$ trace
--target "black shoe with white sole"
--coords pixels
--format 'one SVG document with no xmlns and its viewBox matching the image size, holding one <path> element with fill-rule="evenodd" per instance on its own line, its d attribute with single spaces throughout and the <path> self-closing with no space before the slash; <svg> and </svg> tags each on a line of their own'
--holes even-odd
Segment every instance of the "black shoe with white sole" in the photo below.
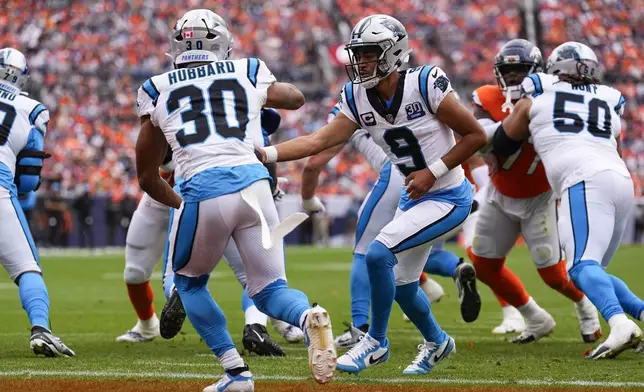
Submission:
<svg viewBox="0 0 644 392">
<path fill-rule="evenodd" d="M 46 357 L 72 357 L 76 354 L 62 342 L 61 339 L 55 336 L 46 328 L 38 326 L 34 326 L 32 329 L 32 333 L 30 341 L 30 347 L 36 355 L 42 355 Z"/>
<path fill-rule="evenodd" d="M 245 349 L 260 356 L 286 356 L 279 344 L 273 341 L 267 331 L 266 327 L 260 324 L 245 325 L 242 342 Z"/>
<path fill-rule="evenodd" d="M 186 317 L 186 314 L 177 290 L 173 289 L 161 313 L 159 325 L 160 335 L 165 339 L 170 339 L 176 336 L 180 332 Z"/>
<path fill-rule="evenodd" d="M 468 323 L 475 321 L 478 317 L 481 307 L 481 299 L 476 286 L 476 273 L 475 268 L 470 264 L 464 263 L 462 258 L 460 263 L 456 269 L 454 278 L 458 291 L 461 312 L 463 320 Z"/>
</svg>

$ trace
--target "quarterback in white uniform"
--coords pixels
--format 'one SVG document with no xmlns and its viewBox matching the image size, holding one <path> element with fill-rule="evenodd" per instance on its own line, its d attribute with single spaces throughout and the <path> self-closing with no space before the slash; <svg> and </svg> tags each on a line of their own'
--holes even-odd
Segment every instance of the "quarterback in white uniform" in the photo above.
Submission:
<svg viewBox="0 0 644 392">
<path fill-rule="evenodd" d="M 427 374 L 437 362 L 447 357 L 454 351 L 455 343 L 440 327 L 432 315 L 427 297 L 417 284 L 433 243 L 451 235 L 457 231 L 469 214 L 472 203 L 472 186 L 466 179 L 460 165 L 486 143 L 485 133 L 471 113 L 456 100 L 448 78 L 439 67 L 426 66 L 400 72 L 399 68 L 410 54 L 407 32 L 399 21 L 387 15 L 372 15 L 361 20 L 353 29 L 347 49 L 352 62 L 346 67 L 351 81 L 344 88 L 340 99 L 341 112 L 328 124 L 312 135 L 300 137 L 257 152 L 265 162 L 297 160 L 346 142 L 356 130 L 363 128 L 371 134 L 373 140 L 386 152 L 389 159 L 406 178 L 394 220 L 385 226 L 367 249 L 366 260 L 371 290 L 372 323 L 366 336 L 347 353 L 338 359 L 338 369 L 351 373 L 358 373 L 366 368 L 386 361 L 389 357 L 389 342 L 386 336 L 389 318 L 394 299 L 426 339 L 417 357 L 405 370 L 404 374 Z M 457 145 L 452 130 L 463 136 Z"/>
<path fill-rule="evenodd" d="M 171 36 L 171 54 L 176 69 L 148 79 L 139 90 L 137 102 L 141 126 L 136 147 L 137 172 L 141 188 L 156 200 L 176 209 L 171 225 L 168 255 L 175 273 L 174 282 L 187 316 L 201 337 L 222 363 L 225 371 L 224 378 L 204 391 L 251 391 L 255 389 L 252 375 L 237 351 L 227 330 L 225 316 L 207 290 L 208 277 L 218 263 L 230 238 L 238 245 L 246 273 L 248 294 L 263 313 L 294 325 L 300 325 L 306 334 L 309 347 L 309 365 L 316 382 L 330 382 L 335 370 L 336 356 L 328 312 L 316 305 L 311 307 L 304 293 L 288 288 L 285 277 L 283 242 L 272 238 L 279 221 L 268 180 L 269 174 L 254 153 L 253 140 L 261 137 L 260 112 L 263 106 L 293 110 L 304 104 L 304 96 L 295 86 L 277 82 L 264 63 L 257 59 L 227 60 L 232 50 L 233 39 L 225 21 L 210 10 L 192 10 L 177 21 Z M 184 177 L 180 197 L 159 175 L 158 170 L 169 144 Z"/>
<path fill-rule="evenodd" d="M 642 330 L 626 314 L 644 322 L 644 302 L 633 294 L 623 281 L 605 271 L 618 248 L 634 204 L 634 191 L 632 179 L 620 155 L 619 141 L 625 100 L 620 92 L 598 82 L 599 66 L 595 53 L 586 45 L 576 42 L 567 42 L 556 48 L 547 61 L 546 72 L 529 75 L 522 83 L 524 97 L 517 104 L 515 109 L 494 134 L 493 147 L 497 154 L 507 157 L 517 150 L 525 139 L 531 137 L 536 151 L 543 162 L 548 180 L 555 194 L 560 200 L 558 224 L 561 242 L 566 253 L 568 272 L 574 282 L 598 309 L 611 328 L 609 337 L 587 356 L 592 359 L 613 358 L 626 349 L 635 347 L 642 339 Z"/>
<path fill-rule="evenodd" d="M 375 143 L 367 131 L 362 128 L 354 133 L 348 141 L 367 161 L 379 174 L 379 178 L 365 198 L 359 209 L 353 253 L 353 260 L 350 281 L 352 324 L 345 323 L 348 328 L 345 333 L 337 337 L 335 343 L 338 348 L 351 348 L 360 341 L 368 330 L 368 316 L 370 305 L 370 292 L 366 261 L 366 254 L 369 246 L 385 226 L 394 219 L 404 181 L 399 171 L 394 168 L 383 149 Z M 455 280 L 461 305 L 461 315 L 466 322 L 472 322 L 477 318 L 481 305 L 480 297 L 476 289 L 476 275 L 473 265 L 466 263 L 451 251 L 442 249 L 444 241 L 434 244 L 424 268 L 425 272 L 441 276 L 450 277 Z M 324 212 L 324 206 L 315 193 L 320 173 L 323 167 L 345 147 L 343 143 L 309 158 L 303 170 L 301 190 L 302 198 L 302 207 L 309 213 Z M 427 295 L 431 303 L 438 301 L 445 293 L 439 283 L 426 276 L 421 278 L 420 286 Z M 330 111 L 327 122 L 331 122 L 340 111 L 340 107 L 337 103 Z"/>
<path fill-rule="evenodd" d="M 61 356 L 70 357 L 76 354 L 51 333 L 49 315 L 49 297 L 41 272 L 37 250 L 26 219 L 18 200 L 18 194 L 27 193 L 37 189 L 40 183 L 40 174 L 43 161 L 48 155 L 43 152 L 45 136 L 49 119 L 49 112 L 43 105 L 21 93 L 29 75 L 26 57 L 19 51 L 12 48 L 2 48 L 0 52 L 0 234 L 0 262 L 19 289 L 20 300 L 32 326 L 30 346 L 35 354 L 51 357 Z"/>
</svg>

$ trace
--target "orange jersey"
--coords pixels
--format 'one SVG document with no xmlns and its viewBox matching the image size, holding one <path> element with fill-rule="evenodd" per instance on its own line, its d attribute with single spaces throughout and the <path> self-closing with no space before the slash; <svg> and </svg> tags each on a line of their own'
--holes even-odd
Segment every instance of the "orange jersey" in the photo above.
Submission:
<svg viewBox="0 0 644 392">
<path fill-rule="evenodd" d="M 514 198 L 528 198 L 535 197 L 549 190 L 550 186 L 547 179 L 544 167 L 531 143 L 526 142 L 516 153 L 507 158 L 497 157 L 498 163 L 498 170 L 492 174 L 491 181 L 499 192 L 506 196 Z M 502 112 L 501 108 L 506 99 L 499 87 L 495 85 L 485 85 L 474 91 L 475 103 L 492 116 L 495 122 L 502 121 L 510 114 Z"/>
</svg>

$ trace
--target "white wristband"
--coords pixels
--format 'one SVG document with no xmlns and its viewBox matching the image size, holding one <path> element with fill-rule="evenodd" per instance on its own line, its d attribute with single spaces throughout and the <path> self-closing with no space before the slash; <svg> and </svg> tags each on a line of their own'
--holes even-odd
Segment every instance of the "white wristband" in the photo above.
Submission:
<svg viewBox="0 0 644 392">
<path fill-rule="evenodd" d="M 441 158 L 430 165 L 428 168 L 432 173 L 437 180 L 449 172 L 449 169 L 442 160 Z"/>
<path fill-rule="evenodd" d="M 266 155 L 266 162 L 264 163 L 272 163 L 277 162 L 278 157 L 278 153 L 275 147 L 273 146 L 267 146 L 269 147 L 264 147 L 263 149 Z"/>
</svg>

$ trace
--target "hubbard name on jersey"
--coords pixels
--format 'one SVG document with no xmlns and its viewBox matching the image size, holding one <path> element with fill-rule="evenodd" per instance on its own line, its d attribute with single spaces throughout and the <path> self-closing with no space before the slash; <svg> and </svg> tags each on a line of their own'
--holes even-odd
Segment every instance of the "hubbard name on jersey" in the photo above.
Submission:
<svg viewBox="0 0 644 392">
<path fill-rule="evenodd" d="M 619 91 L 606 85 L 594 85 L 574 86 L 561 80 L 555 75 L 535 73 L 524 79 L 522 86 L 525 95 L 533 99 L 529 115 L 530 119 L 530 133 L 536 150 L 544 164 L 549 182 L 558 196 L 566 189 L 600 172 L 609 170 L 630 177 L 627 167 L 617 152 L 616 137 L 620 136 L 622 113 L 625 100 Z"/>
<path fill-rule="evenodd" d="M 10 191 L 11 196 L 15 196 L 19 193 L 27 192 L 37 187 L 36 183 L 39 182 L 39 176 L 27 174 L 19 181 L 26 180 L 16 189 L 14 177 L 20 173 L 16 173 L 16 165 L 22 151 L 42 151 L 44 146 L 44 138 L 49 120 L 49 112 L 42 104 L 24 95 L 0 91 L 0 186 Z M 42 166 L 42 156 L 38 158 L 22 158 L 21 163 L 31 166 Z"/>
<path fill-rule="evenodd" d="M 186 197 L 203 198 L 197 184 L 190 185 L 190 179 L 200 172 L 209 171 L 211 186 L 213 180 L 221 185 L 221 194 L 238 191 L 259 177 L 268 178 L 268 172 L 254 155 L 254 144 L 261 145 L 263 141 L 260 116 L 261 110 L 266 101 L 268 87 L 276 80 L 262 60 L 250 58 L 231 61 L 219 61 L 198 67 L 178 69 L 148 79 L 138 91 L 137 105 L 139 117 L 149 115 L 153 124 L 162 129 L 173 151 L 174 158 L 181 169 L 183 178 L 182 193 Z"/>
<path fill-rule="evenodd" d="M 342 91 L 339 102 L 340 108 L 343 114 L 370 133 L 373 139 L 386 153 L 392 163 L 396 165 L 402 174 L 406 176 L 415 171 L 424 169 L 445 155 L 456 144 L 453 132 L 437 118 L 435 114 L 443 98 L 453 91 L 448 78 L 440 68 L 431 66 L 424 66 L 401 72 L 396 92 L 391 102 L 383 102 L 375 89 L 365 89 L 350 82 L 346 84 Z M 459 165 L 437 180 L 429 192 L 431 193 L 460 186 L 465 179 L 463 170 Z"/>
</svg>

